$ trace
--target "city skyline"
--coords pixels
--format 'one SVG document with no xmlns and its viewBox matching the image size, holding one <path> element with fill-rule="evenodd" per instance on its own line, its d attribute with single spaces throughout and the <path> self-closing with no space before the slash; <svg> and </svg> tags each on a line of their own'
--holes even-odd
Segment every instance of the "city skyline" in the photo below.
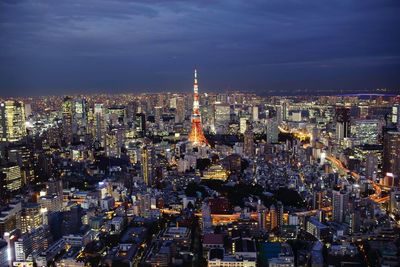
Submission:
<svg viewBox="0 0 400 267">
<path fill-rule="evenodd" d="M 379 2 L 371 1 L 336 1 L 332 3 L 322 3 L 315 1 L 262 1 L 249 4 L 245 1 L 172 1 L 167 3 L 160 1 L 75 1 L 67 2 L 23 1 L 0 1 L 1 50 L 0 55 L 1 65 L 0 96 L 55 95 L 75 93 L 124 93 L 161 92 L 165 91 L 188 92 L 191 87 L 190 73 L 196 67 L 201 70 L 202 92 L 238 90 L 252 92 L 263 95 L 282 94 L 320 94 L 342 90 L 346 92 L 375 92 L 377 88 L 386 88 L 393 92 L 398 90 L 400 81 L 397 75 L 400 63 L 400 41 L 397 26 L 400 22 L 398 15 L 400 6 L 396 1 Z"/>
<path fill-rule="evenodd" d="M 0 267 L 285 267 L 400 266 L 400 52 L 400 2 L 396 0 L 340 0 L 334 1 L 298 0 L 0 0 Z"/>
</svg>

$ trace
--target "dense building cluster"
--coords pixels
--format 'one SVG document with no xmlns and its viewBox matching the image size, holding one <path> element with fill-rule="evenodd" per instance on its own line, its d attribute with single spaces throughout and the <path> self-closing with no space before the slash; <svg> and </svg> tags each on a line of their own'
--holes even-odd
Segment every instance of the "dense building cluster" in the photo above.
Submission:
<svg viewBox="0 0 400 267">
<path fill-rule="evenodd" d="M 262 97 L 255 94 L 238 92 L 218 93 L 199 93 L 196 76 L 194 94 L 174 93 L 106 95 L 85 95 L 6 99 L 0 100 L 0 266 L 210 266 L 214 267 L 295 266 L 398 266 L 400 247 L 400 100 L 399 96 L 381 95 L 304 96 L 292 97 Z"/>
</svg>

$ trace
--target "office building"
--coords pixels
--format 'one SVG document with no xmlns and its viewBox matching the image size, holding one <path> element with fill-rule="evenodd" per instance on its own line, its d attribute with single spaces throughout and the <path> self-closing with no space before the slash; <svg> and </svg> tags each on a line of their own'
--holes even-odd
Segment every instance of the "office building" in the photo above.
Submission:
<svg viewBox="0 0 400 267">
<path fill-rule="evenodd" d="M 17 101 L 8 100 L 0 103 L 0 141 L 16 142 L 22 139 L 27 135 L 25 122 L 26 123 L 24 103 Z"/>
<path fill-rule="evenodd" d="M 12 163 L 9 163 L 4 166 L 0 166 L 0 184 L 4 188 L 1 188 L 1 190 L 5 190 L 9 192 L 13 192 L 18 190 L 21 189 L 23 183 L 22 178 L 21 169 L 19 166 Z"/>
<path fill-rule="evenodd" d="M 400 178 L 400 132 L 389 131 L 384 135 L 383 158 L 383 174 L 391 173 L 396 176 Z"/>
<path fill-rule="evenodd" d="M 349 133 L 350 127 L 349 129 L 350 123 L 350 110 L 344 107 L 340 107 L 336 109 L 336 115 L 335 113 L 336 119 L 336 139 L 339 141 L 349 137 Z"/>
<path fill-rule="evenodd" d="M 357 143 L 361 145 L 369 144 L 371 145 L 378 144 L 379 138 L 378 138 L 381 131 L 380 127 L 382 125 L 381 124 L 379 120 L 356 120 L 352 123 L 351 128 L 351 132 Z"/>
<path fill-rule="evenodd" d="M 349 200 L 349 194 L 346 192 L 342 190 L 339 191 L 335 190 L 331 193 L 333 194 L 332 199 L 333 213 L 333 220 L 336 222 L 340 223 L 344 222 L 345 216 L 348 210 Z"/>
<path fill-rule="evenodd" d="M 248 121 L 247 126 L 247 128 L 244 134 L 244 155 L 249 158 L 254 157 L 255 153 L 254 134 L 252 125 Z"/>
</svg>

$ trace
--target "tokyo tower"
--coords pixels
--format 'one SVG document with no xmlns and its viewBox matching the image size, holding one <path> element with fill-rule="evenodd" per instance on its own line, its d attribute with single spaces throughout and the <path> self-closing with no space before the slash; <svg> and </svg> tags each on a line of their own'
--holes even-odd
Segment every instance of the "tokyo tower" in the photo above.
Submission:
<svg viewBox="0 0 400 267">
<path fill-rule="evenodd" d="M 190 134 L 189 133 L 188 139 L 193 145 L 198 146 L 208 145 L 208 142 L 204 135 L 202 128 L 201 121 L 201 115 L 199 109 L 199 97 L 198 90 L 197 75 L 197 71 L 195 68 L 194 77 L 194 98 L 193 105 L 192 122 Z"/>
</svg>

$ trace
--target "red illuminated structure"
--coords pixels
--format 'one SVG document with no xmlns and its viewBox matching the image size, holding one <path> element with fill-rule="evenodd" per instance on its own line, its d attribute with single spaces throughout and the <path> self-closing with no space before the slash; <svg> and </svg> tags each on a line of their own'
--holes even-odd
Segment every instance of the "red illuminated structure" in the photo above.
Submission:
<svg viewBox="0 0 400 267">
<path fill-rule="evenodd" d="M 192 124 L 190 133 L 188 137 L 188 139 L 193 145 L 197 146 L 201 146 L 208 145 L 208 142 L 204 135 L 202 128 L 201 121 L 201 115 L 199 109 L 199 97 L 198 90 L 197 75 L 197 71 L 195 68 L 194 77 L 194 96 L 193 107 L 192 120 Z"/>
</svg>

